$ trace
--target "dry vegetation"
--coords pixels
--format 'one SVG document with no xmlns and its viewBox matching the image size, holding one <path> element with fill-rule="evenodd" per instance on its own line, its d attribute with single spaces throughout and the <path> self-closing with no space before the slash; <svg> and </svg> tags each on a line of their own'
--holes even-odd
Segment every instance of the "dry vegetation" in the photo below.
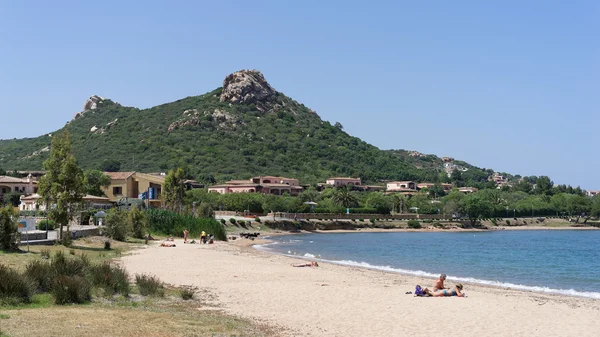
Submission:
<svg viewBox="0 0 600 337">
<path fill-rule="evenodd" d="M 271 328 L 225 314 L 212 304 L 207 303 L 213 301 L 203 289 L 193 289 L 195 296 L 190 300 L 182 300 L 182 289 L 166 286 L 164 296 L 142 296 L 132 280 L 131 294 L 128 298 L 121 295 L 107 296 L 95 292 L 91 303 L 80 305 L 56 305 L 51 294 L 43 293 L 34 295 L 31 303 L 14 306 L 4 305 L 0 307 L 0 337 L 31 336 L 37 335 L 60 336 L 212 336 L 272 336 L 277 335 Z M 71 248 L 60 246 L 30 246 L 30 252 L 12 253 L 0 252 L 1 263 L 23 271 L 28 262 L 42 258 L 42 250 L 49 250 L 52 256 L 58 251 L 63 251 L 67 255 L 80 255 L 84 253 L 94 262 L 109 261 L 133 249 L 139 248 L 143 242 L 124 243 L 115 241 L 111 242 L 112 250 L 103 250 L 105 238 L 98 237 L 76 240 Z"/>
</svg>

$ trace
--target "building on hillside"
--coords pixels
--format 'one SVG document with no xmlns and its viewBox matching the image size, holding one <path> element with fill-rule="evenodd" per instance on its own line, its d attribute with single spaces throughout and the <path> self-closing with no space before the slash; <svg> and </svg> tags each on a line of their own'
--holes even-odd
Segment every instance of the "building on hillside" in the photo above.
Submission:
<svg viewBox="0 0 600 337">
<path fill-rule="evenodd" d="M 38 188 L 37 185 L 37 181 L 34 180 L 31 175 L 28 175 L 27 178 L 17 178 L 9 176 L 0 176 L 0 200 L 3 200 L 5 194 L 14 193 L 25 195 L 36 193 Z"/>
<path fill-rule="evenodd" d="M 160 206 L 162 190 L 164 184 L 165 176 L 163 175 L 157 175 L 135 172 L 103 172 L 111 178 L 111 184 L 106 188 L 102 188 L 104 194 L 108 197 L 110 201 L 116 202 L 124 198 L 147 199 L 150 205 L 155 206 Z"/>
<path fill-rule="evenodd" d="M 186 190 L 199 189 L 200 189 L 204 188 L 204 184 L 201 183 L 194 180 L 185 180 L 184 183 Z"/>
<path fill-rule="evenodd" d="M 239 193 L 260 193 L 278 195 L 288 194 L 292 196 L 296 196 L 303 191 L 303 187 L 299 186 L 299 179 L 270 176 L 262 176 L 260 177 L 254 177 L 248 180 L 231 180 L 224 184 L 216 185 L 209 187 L 208 191 L 222 194 Z"/>
<path fill-rule="evenodd" d="M 496 185 L 498 189 L 506 185 L 510 186 L 510 185 L 507 178 L 503 176 L 499 173 L 498 172 L 494 172 L 488 179 L 489 181 L 493 181 Z"/>
<path fill-rule="evenodd" d="M 291 186 L 299 186 L 299 180 L 294 178 L 290 178 L 274 176 L 261 176 L 257 177 L 254 177 L 250 180 L 254 183 L 259 184 L 283 184 Z"/>
<path fill-rule="evenodd" d="M 458 170 L 456 171 L 465 172 L 469 169 L 462 166 L 454 164 L 452 158 L 450 158 L 448 159 L 452 159 L 452 161 L 448 161 L 444 160 L 443 168 L 448 177 L 450 177 L 453 171 Z"/>
<path fill-rule="evenodd" d="M 600 191 L 598 190 L 588 190 L 587 192 L 586 190 L 586 195 L 590 197 L 593 197 L 597 195 L 600 195 Z"/>
<path fill-rule="evenodd" d="M 457 191 L 468 194 L 469 193 L 473 193 L 478 191 L 478 188 L 472 187 L 461 187 L 457 189 L 459 190 Z"/>
<path fill-rule="evenodd" d="M 436 185 L 435 183 L 421 183 L 417 184 L 417 190 L 425 189 L 425 188 L 429 189 L 435 186 Z M 437 184 L 438 185 L 442 187 L 444 191 L 449 191 L 451 190 L 453 186 L 452 184 L 444 183 L 439 183 L 441 184 Z"/>
<path fill-rule="evenodd" d="M 416 191 L 417 189 L 417 183 L 413 181 L 395 181 L 393 182 L 388 182 L 386 188 L 387 192 L 407 192 Z"/>
<path fill-rule="evenodd" d="M 19 211 L 46 211 L 46 203 L 38 193 L 27 196 L 21 196 L 21 202 L 19 206 Z M 84 208 L 88 208 L 107 209 L 113 207 L 114 203 L 110 201 L 108 197 L 101 197 L 89 195 L 85 195 L 82 199 L 82 201 Z M 48 204 L 51 204 L 51 201 L 48 201 Z"/>
<path fill-rule="evenodd" d="M 353 178 L 347 177 L 349 178 L 341 177 L 335 177 L 333 178 L 329 178 L 326 180 L 326 184 L 329 185 L 336 187 L 347 186 L 349 185 L 354 186 L 360 186 L 361 184 L 361 179 L 359 178 Z"/>
</svg>

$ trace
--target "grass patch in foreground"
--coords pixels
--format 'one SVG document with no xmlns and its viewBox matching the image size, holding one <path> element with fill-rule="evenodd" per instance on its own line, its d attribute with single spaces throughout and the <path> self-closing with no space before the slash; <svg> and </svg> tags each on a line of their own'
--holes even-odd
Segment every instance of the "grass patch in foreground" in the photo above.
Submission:
<svg viewBox="0 0 600 337">
<path fill-rule="evenodd" d="M 62 336 L 69 337 L 90 335 L 97 336 L 275 336 L 280 335 L 265 326 L 255 324 L 248 321 L 227 315 L 217 311 L 199 310 L 200 302 L 194 301 L 182 301 L 173 297 L 168 299 L 154 299 L 141 302 L 129 302 L 127 306 L 124 301 L 67 306 L 53 306 L 42 308 L 32 308 L 28 306 L 16 307 L 12 310 L 6 311 L 7 307 L 0 307 L 0 317 L 8 317 L 2 319 L 2 331 L 12 337 L 43 335 Z M 113 324 L 116 320 L 120 324 Z"/>
</svg>

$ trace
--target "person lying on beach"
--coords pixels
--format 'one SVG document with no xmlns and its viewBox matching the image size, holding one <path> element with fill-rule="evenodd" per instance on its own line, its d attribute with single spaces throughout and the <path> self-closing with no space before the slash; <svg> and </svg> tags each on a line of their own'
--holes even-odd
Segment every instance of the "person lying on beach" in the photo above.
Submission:
<svg viewBox="0 0 600 337">
<path fill-rule="evenodd" d="M 160 246 L 163 247 L 176 247 L 176 244 L 175 243 L 163 242 L 162 242 Z"/>
<path fill-rule="evenodd" d="M 428 289 L 424 289 L 424 292 L 430 296 L 435 297 L 451 297 L 449 296 L 465 297 L 465 293 L 462 293 L 463 288 L 463 284 L 457 283 L 459 284 L 456 284 L 455 288 L 451 290 L 447 289 L 437 292 L 432 292 L 432 291 Z"/>
<path fill-rule="evenodd" d="M 172 236 L 167 239 L 165 240 L 170 241 L 174 241 L 174 239 Z"/>
<path fill-rule="evenodd" d="M 444 282 L 446 279 L 446 274 L 441 274 L 439 278 L 435 283 L 433 289 L 434 292 L 438 292 L 437 291 L 446 289 Z"/>
<path fill-rule="evenodd" d="M 307 263 L 303 264 L 291 265 L 294 267 L 319 267 L 318 263 L 315 261 L 310 262 L 312 263 Z"/>
</svg>

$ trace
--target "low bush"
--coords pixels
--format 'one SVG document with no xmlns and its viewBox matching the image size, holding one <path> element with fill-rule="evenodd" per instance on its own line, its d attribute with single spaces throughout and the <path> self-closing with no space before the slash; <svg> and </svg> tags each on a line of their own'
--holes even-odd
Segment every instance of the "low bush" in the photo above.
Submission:
<svg viewBox="0 0 600 337">
<path fill-rule="evenodd" d="M 111 250 L 111 244 L 110 240 L 106 240 L 104 243 L 104 250 Z"/>
<path fill-rule="evenodd" d="M 136 285 L 137 285 L 141 295 L 146 296 L 157 296 L 161 297 L 164 296 L 164 285 L 157 277 L 144 274 L 136 274 L 135 277 L 136 281 Z"/>
<path fill-rule="evenodd" d="M 69 258 L 61 251 L 57 251 L 52 258 L 51 263 L 51 267 L 53 271 L 56 275 L 71 276 L 85 276 L 86 267 L 87 267 L 86 263 L 80 258 Z"/>
<path fill-rule="evenodd" d="M 254 220 L 256 221 L 254 222 L 261 223 L 261 219 L 257 216 L 255 216 Z"/>
<path fill-rule="evenodd" d="M 119 266 L 114 265 L 107 261 L 101 264 L 93 266 L 89 268 L 89 274 L 93 285 L 104 289 L 106 295 L 110 296 L 117 293 L 127 297 L 130 293 L 129 276 L 125 269 Z"/>
<path fill-rule="evenodd" d="M 36 226 L 37 229 L 40 230 L 54 230 L 56 227 L 56 225 L 54 221 L 52 220 L 41 220 Z"/>
<path fill-rule="evenodd" d="M 415 220 L 409 220 L 407 223 L 408 227 L 414 229 L 418 229 L 422 228 L 422 227 L 419 221 Z"/>
<path fill-rule="evenodd" d="M 50 291 L 52 287 L 53 277 L 54 273 L 50 263 L 46 261 L 34 260 L 29 262 L 26 266 L 24 275 L 33 282 L 35 287 L 38 292 L 46 292 Z"/>
<path fill-rule="evenodd" d="M 36 286 L 25 276 L 7 266 L 0 264 L 0 304 L 6 304 L 13 305 L 21 303 L 30 303 Z"/>
<path fill-rule="evenodd" d="M 189 300 L 193 299 L 197 289 L 196 287 L 188 286 L 184 286 L 180 291 L 180 295 L 183 300 Z"/>
<path fill-rule="evenodd" d="M 236 219 L 232 218 L 231 219 L 230 217 L 229 222 L 234 225 L 236 224 Z"/>
<path fill-rule="evenodd" d="M 49 259 L 50 257 L 50 253 L 51 253 L 49 249 L 41 249 L 40 252 L 41 257 L 44 259 Z"/>
<path fill-rule="evenodd" d="M 507 219 L 506 221 L 506 225 L 510 226 L 511 225 L 511 221 Z"/>
<path fill-rule="evenodd" d="M 88 281 L 84 277 L 76 275 L 74 276 L 60 275 L 56 277 L 53 283 L 52 292 L 55 298 L 55 303 L 59 305 L 74 303 L 78 304 L 87 302 L 91 300 L 91 287 Z"/>
<path fill-rule="evenodd" d="M 222 225 L 226 225 L 226 220 L 224 219 L 220 219 L 220 221 Z"/>
<path fill-rule="evenodd" d="M 362 222 L 365 220 L 361 218 L 360 217 L 359 221 Z"/>
</svg>

